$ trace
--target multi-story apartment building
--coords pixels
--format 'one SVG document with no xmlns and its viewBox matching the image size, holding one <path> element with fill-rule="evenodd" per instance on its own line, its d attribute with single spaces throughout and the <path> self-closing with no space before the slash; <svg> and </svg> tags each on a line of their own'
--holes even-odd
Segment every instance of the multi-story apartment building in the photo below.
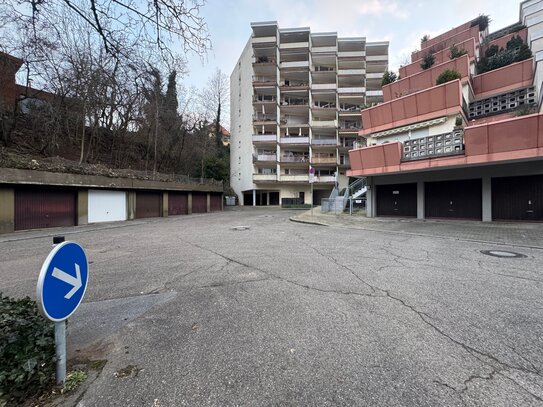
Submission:
<svg viewBox="0 0 543 407">
<path fill-rule="evenodd" d="M 349 167 L 348 150 L 352 148 L 358 137 L 361 107 L 382 101 L 381 79 L 388 66 L 388 42 L 366 42 L 365 38 L 338 38 L 337 33 L 311 33 L 309 28 L 280 29 L 276 22 L 251 23 L 252 34 L 231 76 L 231 185 L 244 205 L 278 205 L 286 198 L 302 203 L 318 202 L 329 195 L 335 183 L 345 186 L 347 182 L 346 172 Z M 311 192 L 309 171 L 314 171 L 313 197 Z"/>
<path fill-rule="evenodd" d="M 543 0 L 528 0 L 520 4 L 520 21 L 493 33 L 488 33 L 488 20 L 483 16 L 463 24 L 432 39 L 423 38 L 420 51 L 413 52 L 411 64 L 400 68 L 400 79 L 383 87 L 384 102 L 361 112 L 362 127 L 359 134 L 367 140 L 367 147 L 350 150 L 351 176 L 368 177 L 367 216 L 409 216 L 421 218 L 457 218 L 481 220 L 543 220 L 543 128 L 542 99 L 543 61 Z M 439 84 L 446 77 L 453 80 Z"/>
</svg>

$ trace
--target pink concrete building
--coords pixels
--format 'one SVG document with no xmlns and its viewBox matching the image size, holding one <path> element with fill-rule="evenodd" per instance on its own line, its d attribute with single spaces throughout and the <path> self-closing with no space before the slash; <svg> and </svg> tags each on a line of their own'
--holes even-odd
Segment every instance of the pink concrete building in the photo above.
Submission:
<svg viewBox="0 0 543 407">
<path fill-rule="evenodd" d="M 450 218 L 488 221 L 497 220 L 543 221 L 543 117 L 542 110 L 543 54 L 543 0 L 530 0 L 520 3 L 520 21 L 490 34 L 487 21 L 478 17 L 434 38 L 423 38 L 420 49 L 412 53 L 411 64 L 399 68 L 400 79 L 383 87 L 384 102 L 361 112 L 361 127 L 359 134 L 363 147 L 349 151 L 351 169 L 347 175 L 367 178 L 367 215 L 427 218 Z M 442 74 L 447 71 L 459 78 L 443 82 Z"/>
</svg>

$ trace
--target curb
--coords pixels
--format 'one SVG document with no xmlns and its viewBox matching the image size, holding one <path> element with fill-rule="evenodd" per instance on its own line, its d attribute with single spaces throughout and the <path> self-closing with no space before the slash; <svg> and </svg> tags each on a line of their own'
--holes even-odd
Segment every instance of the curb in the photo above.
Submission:
<svg viewBox="0 0 543 407">
<path fill-rule="evenodd" d="M 289 220 L 293 222 L 298 223 L 308 224 L 320 226 L 331 226 L 328 224 L 324 223 L 315 221 L 311 221 L 300 219 L 294 217 L 290 217 Z"/>
</svg>

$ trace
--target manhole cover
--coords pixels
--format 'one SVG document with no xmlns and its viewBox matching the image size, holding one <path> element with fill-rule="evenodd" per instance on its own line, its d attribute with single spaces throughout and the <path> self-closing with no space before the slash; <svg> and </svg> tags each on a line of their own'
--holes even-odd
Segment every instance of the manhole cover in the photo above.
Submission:
<svg viewBox="0 0 543 407">
<path fill-rule="evenodd" d="M 481 253 L 487 255 L 495 257 L 504 258 L 523 258 L 527 257 L 526 255 L 514 252 L 497 250 L 482 250 Z"/>
<path fill-rule="evenodd" d="M 234 226 L 236 227 L 232 227 L 231 229 L 237 231 L 242 231 L 251 229 L 248 227 L 250 226 Z"/>
</svg>

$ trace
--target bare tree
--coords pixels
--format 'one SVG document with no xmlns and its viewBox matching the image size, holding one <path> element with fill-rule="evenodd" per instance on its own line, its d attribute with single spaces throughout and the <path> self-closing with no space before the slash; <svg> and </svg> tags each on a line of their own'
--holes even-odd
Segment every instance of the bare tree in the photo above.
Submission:
<svg viewBox="0 0 543 407">
<path fill-rule="evenodd" d="M 44 26 L 53 26 L 65 14 L 84 23 L 87 30 L 92 30 L 100 37 L 106 52 L 115 56 L 122 54 L 129 56 L 124 47 L 127 39 L 139 44 L 153 45 L 163 58 L 171 60 L 174 55 L 172 44 L 180 44 L 184 53 L 190 51 L 203 55 L 210 47 L 210 41 L 206 23 L 200 12 L 206 0 L 149 0 L 145 1 L 123 0 L 6 0 L 0 4 L 0 20 L 3 28 L 10 28 L 9 22 L 25 27 L 28 33 L 32 35 L 34 40 L 42 40 L 41 31 Z"/>
</svg>

